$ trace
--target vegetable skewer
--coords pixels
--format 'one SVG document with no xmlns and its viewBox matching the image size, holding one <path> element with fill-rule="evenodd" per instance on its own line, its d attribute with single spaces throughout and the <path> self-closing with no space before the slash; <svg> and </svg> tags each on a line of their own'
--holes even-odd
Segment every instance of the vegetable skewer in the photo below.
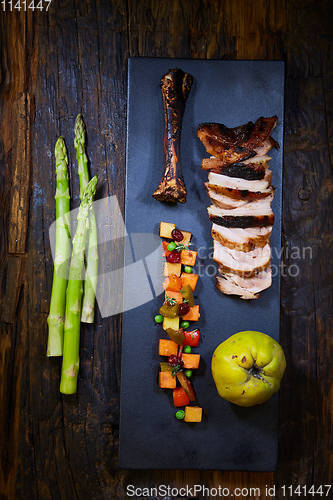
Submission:
<svg viewBox="0 0 333 500">
<path fill-rule="evenodd" d="M 69 213 L 70 209 L 70 200 L 68 176 L 68 160 L 66 146 L 63 138 L 59 137 L 55 146 L 56 172 L 56 192 L 55 196 L 56 204 L 56 237 L 53 281 L 49 315 L 47 320 L 48 324 L 48 335 L 47 356 L 61 356 L 63 352 L 63 340 L 65 316 L 65 308 L 68 271 L 71 252 L 70 217 Z"/>
<path fill-rule="evenodd" d="M 95 175 L 87 185 L 82 195 L 81 203 L 77 219 L 78 221 L 76 232 L 73 241 L 73 246 L 66 297 L 66 316 L 64 331 L 64 336 L 63 359 L 60 388 L 60 392 L 64 394 L 72 394 L 76 392 L 77 386 L 77 378 L 79 367 L 80 319 L 81 321 L 81 309 L 83 290 L 82 278 L 84 271 L 84 259 L 90 212 L 97 185 L 97 177 Z"/>
<path fill-rule="evenodd" d="M 94 318 L 95 295 L 96 293 L 98 268 L 97 229 L 96 220 L 93 208 L 91 207 L 89 217 L 89 233 L 88 240 L 86 276 L 84 287 L 81 321 L 88 323 L 94 323 Z M 89 181 L 88 160 L 85 149 L 86 130 L 82 115 L 80 113 L 75 120 L 75 136 L 74 143 L 78 165 L 78 171 L 80 183 L 80 197 L 82 198 L 83 193 Z"/>
</svg>

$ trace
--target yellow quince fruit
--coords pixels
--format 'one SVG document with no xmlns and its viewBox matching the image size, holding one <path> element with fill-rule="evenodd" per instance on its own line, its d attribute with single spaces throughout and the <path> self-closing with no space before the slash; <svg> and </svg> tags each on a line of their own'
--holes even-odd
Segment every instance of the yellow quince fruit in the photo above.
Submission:
<svg viewBox="0 0 333 500">
<path fill-rule="evenodd" d="M 211 366 L 212 373 L 219 395 L 223 398 L 237 405 L 248 407 L 263 403 L 269 399 L 280 387 L 280 382 L 286 369 L 286 361 L 282 347 L 271 337 L 263 333 L 254 331 L 245 331 L 234 334 L 216 348 L 213 354 Z"/>
</svg>

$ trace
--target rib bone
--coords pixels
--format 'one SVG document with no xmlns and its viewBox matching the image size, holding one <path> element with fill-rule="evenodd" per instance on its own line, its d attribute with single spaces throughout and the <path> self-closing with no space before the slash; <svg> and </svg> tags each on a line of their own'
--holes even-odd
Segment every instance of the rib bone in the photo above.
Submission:
<svg viewBox="0 0 333 500">
<path fill-rule="evenodd" d="M 172 69 L 161 78 L 161 88 L 164 105 L 165 126 L 164 137 L 164 169 L 162 178 L 160 184 L 153 194 L 154 198 L 160 201 L 175 203 L 178 202 L 185 203 L 186 199 L 186 188 L 182 177 L 179 159 L 180 153 L 180 144 L 183 114 L 184 114 L 186 100 L 191 89 L 193 78 L 190 74 L 184 72 L 180 69 Z"/>
</svg>

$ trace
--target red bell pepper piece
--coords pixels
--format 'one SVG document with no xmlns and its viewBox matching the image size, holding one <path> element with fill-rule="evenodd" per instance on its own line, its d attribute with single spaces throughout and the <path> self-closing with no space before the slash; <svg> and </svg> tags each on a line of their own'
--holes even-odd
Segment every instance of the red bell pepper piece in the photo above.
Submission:
<svg viewBox="0 0 333 500">
<path fill-rule="evenodd" d="M 173 398 L 174 406 L 177 407 L 181 407 L 186 406 L 188 405 L 190 401 L 185 391 L 182 387 L 179 387 L 173 390 Z"/>
<path fill-rule="evenodd" d="M 167 247 L 169 243 L 170 242 L 164 241 L 161 242 L 164 252 L 164 256 L 167 257 L 168 257 L 169 254 L 170 256 L 171 251 L 168 250 Z"/>
<path fill-rule="evenodd" d="M 197 347 L 199 343 L 200 332 L 199 329 L 195 329 L 197 330 L 189 331 L 184 331 L 185 341 L 185 345 L 188 345 L 192 347 Z"/>
</svg>

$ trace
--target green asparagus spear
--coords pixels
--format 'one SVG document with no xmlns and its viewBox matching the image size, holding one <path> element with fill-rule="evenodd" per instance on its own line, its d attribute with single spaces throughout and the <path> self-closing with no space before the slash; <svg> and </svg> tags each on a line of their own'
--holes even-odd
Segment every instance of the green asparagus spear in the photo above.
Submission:
<svg viewBox="0 0 333 500">
<path fill-rule="evenodd" d="M 73 242 L 72 256 L 71 259 L 66 297 L 66 310 L 64 332 L 64 336 L 63 359 L 60 388 L 60 392 L 64 394 L 72 394 L 76 392 L 77 384 L 77 378 L 79 367 L 80 320 L 83 290 L 82 280 L 84 273 L 84 260 L 89 221 L 89 215 L 96 189 L 97 181 L 97 175 L 90 180 L 82 194 L 80 207 L 77 219 L 78 223 Z"/>
<path fill-rule="evenodd" d="M 94 314 L 95 296 L 97 284 L 98 262 L 98 252 L 97 245 L 98 241 L 97 228 L 95 216 L 93 208 L 91 207 L 89 221 L 89 231 L 87 257 L 86 279 L 85 279 L 81 321 L 88 323 L 94 323 Z M 88 161 L 85 149 L 86 130 L 82 115 L 79 114 L 76 119 L 75 126 L 75 136 L 74 143 L 78 165 L 78 171 L 80 183 L 80 197 L 89 181 Z"/>
<path fill-rule="evenodd" d="M 56 192 L 55 196 L 56 204 L 56 239 L 53 280 L 50 308 L 50 312 L 48 318 L 48 335 L 47 356 L 61 356 L 63 351 L 63 338 L 65 315 L 65 303 L 69 263 L 71 251 L 70 220 L 70 199 L 68 177 L 68 158 L 64 140 L 61 136 L 57 141 L 55 147 L 56 171 Z"/>
</svg>

